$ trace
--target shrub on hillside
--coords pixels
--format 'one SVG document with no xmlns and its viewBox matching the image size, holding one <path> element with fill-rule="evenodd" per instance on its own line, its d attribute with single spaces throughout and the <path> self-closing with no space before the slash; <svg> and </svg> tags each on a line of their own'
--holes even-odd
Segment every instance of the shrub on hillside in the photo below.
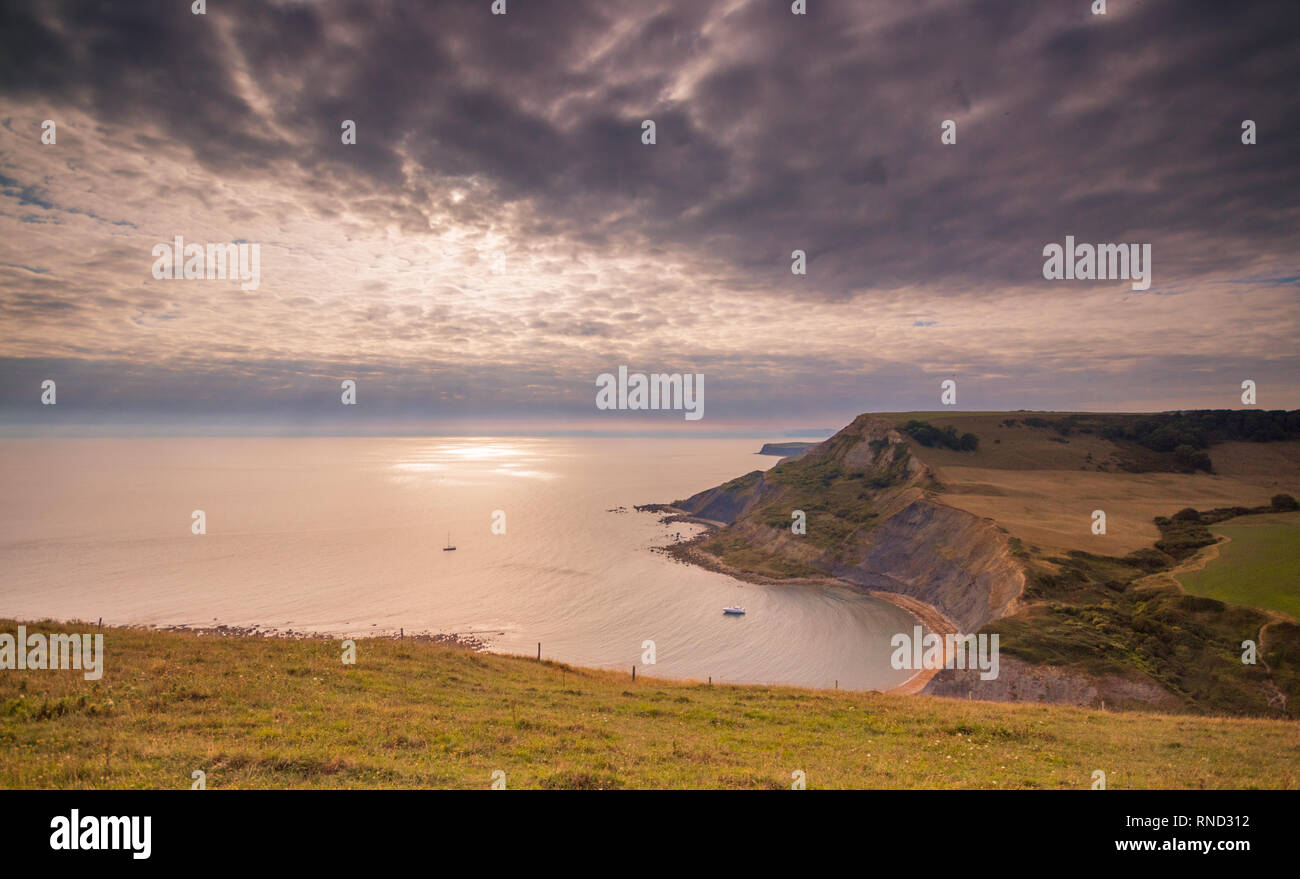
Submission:
<svg viewBox="0 0 1300 879">
<path fill-rule="evenodd" d="M 954 427 L 950 426 L 941 429 L 927 422 L 914 419 L 908 422 L 902 429 L 923 446 L 947 448 L 957 451 L 976 451 L 978 447 L 978 437 L 972 433 L 958 435 Z"/>
<path fill-rule="evenodd" d="M 1205 451 L 1199 450 L 1188 444 L 1178 445 L 1174 451 L 1175 459 L 1179 465 L 1189 470 L 1201 470 L 1212 473 L 1213 467 L 1210 457 Z"/>
<path fill-rule="evenodd" d="M 1291 495 L 1283 493 L 1275 495 L 1271 498 L 1271 506 L 1280 510 L 1293 510 L 1300 509 L 1300 503 Z"/>
</svg>

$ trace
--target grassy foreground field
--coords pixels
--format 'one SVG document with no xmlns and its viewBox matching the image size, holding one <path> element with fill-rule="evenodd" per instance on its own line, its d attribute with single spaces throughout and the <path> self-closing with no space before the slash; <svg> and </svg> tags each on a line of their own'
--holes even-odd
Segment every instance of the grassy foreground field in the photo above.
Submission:
<svg viewBox="0 0 1300 879">
<path fill-rule="evenodd" d="M 1178 573 L 1178 579 L 1188 592 L 1240 605 L 1278 610 L 1300 620 L 1300 512 L 1294 512 L 1237 518 L 1210 527 L 1212 534 L 1229 538 L 1228 543 L 1218 545 L 1218 556 L 1201 568 Z"/>
<path fill-rule="evenodd" d="M 206 772 L 208 788 L 289 787 L 490 787 L 494 769 L 505 772 L 508 788 L 790 788 L 795 771 L 805 772 L 808 788 L 1090 788 L 1094 770 L 1104 770 L 1109 788 L 1293 788 L 1300 785 L 1300 724 L 1284 721 L 1102 712 L 1055 706 L 989 703 L 863 693 L 679 683 L 493 655 L 410 641 L 359 640 L 355 666 L 342 665 L 339 641 L 206 637 L 191 633 L 105 629 L 105 671 L 100 681 L 84 681 L 79 671 L 0 671 L 0 786 L 8 788 L 189 787 L 194 770 Z M 28 624 L 28 631 L 91 631 L 72 624 Z M 0 631 L 14 633 L 17 623 L 0 620 Z"/>
</svg>

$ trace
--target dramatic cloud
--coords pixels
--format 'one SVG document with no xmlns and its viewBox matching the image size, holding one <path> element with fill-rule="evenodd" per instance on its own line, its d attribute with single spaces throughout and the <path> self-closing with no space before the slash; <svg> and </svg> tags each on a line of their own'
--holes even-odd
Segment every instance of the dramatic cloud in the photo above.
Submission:
<svg viewBox="0 0 1300 879">
<path fill-rule="evenodd" d="M 1241 380 L 1256 380 L 1265 407 L 1300 406 L 1300 355 L 1294 353 L 1300 293 L 1300 6 L 1274 2 L 1115 1 L 1098 17 L 1087 0 L 918 0 L 906 3 L 812 0 L 801 17 L 784 2 L 509 2 L 507 16 L 492 16 L 488 0 L 448 3 L 218 2 L 194 16 L 186 2 L 5 4 L 0 19 L 0 404 L 8 421 L 41 423 L 40 380 L 59 379 L 59 419 L 232 414 L 298 422 L 337 416 L 339 380 L 357 378 L 365 416 L 599 425 L 593 377 L 626 362 L 635 370 L 705 372 L 708 422 L 836 425 L 860 410 L 934 409 L 941 378 L 958 378 L 960 408 L 1163 408 L 1236 405 Z M 1081 242 L 1150 243 L 1154 265 L 1151 289 L 1135 292 L 1127 281 L 1044 281 L 1042 248 L 1069 235 Z M 151 248 L 180 234 L 190 242 L 249 242 L 261 245 L 261 285 L 153 279 Z M 807 276 L 790 273 L 792 251 L 807 252 Z M 356 121 L 356 145 L 341 143 L 342 121 Z M 57 144 L 41 143 L 43 120 L 57 123 Z M 956 122 L 956 145 L 940 143 L 943 121 Z M 655 121 L 657 143 L 642 144 L 642 121 Z M 1258 143 L 1241 143 L 1245 119 L 1257 125 Z"/>
</svg>

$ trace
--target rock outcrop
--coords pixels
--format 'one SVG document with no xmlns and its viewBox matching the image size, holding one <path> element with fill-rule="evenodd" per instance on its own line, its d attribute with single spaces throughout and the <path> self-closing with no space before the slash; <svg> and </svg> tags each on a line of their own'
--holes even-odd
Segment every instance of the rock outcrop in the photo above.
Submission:
<svg viewBox="0 0 1300 879">
<path fill-rule="evenodd" d="M 1118 709 L 1132 708 L 1178 710 L 1179 699 L 1149 680 L 1118 675 L 1093 675 L 1061 667 L 1031 664 L 1002 654 L 998 678 L 982 681 L 978 670 L 944 669 L 931 679 L 921 692 L 928 695 L 996 701 L 1050 702 L 1094 708 L 1103 707 Z"/>
</svg>

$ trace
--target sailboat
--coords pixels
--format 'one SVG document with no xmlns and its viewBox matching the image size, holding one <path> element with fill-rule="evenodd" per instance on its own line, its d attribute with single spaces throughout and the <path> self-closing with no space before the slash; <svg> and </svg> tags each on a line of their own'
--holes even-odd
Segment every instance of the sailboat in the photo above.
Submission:
<svg viewBox="0 0 1300 879">
<path fill-rule="evenodd" d="M 456 550 L 456 547 L 450 543 L 450 534 L 448 531 L 447 545 L 443 547 L 443 551 L 452 551 Z"/>
</svg>

